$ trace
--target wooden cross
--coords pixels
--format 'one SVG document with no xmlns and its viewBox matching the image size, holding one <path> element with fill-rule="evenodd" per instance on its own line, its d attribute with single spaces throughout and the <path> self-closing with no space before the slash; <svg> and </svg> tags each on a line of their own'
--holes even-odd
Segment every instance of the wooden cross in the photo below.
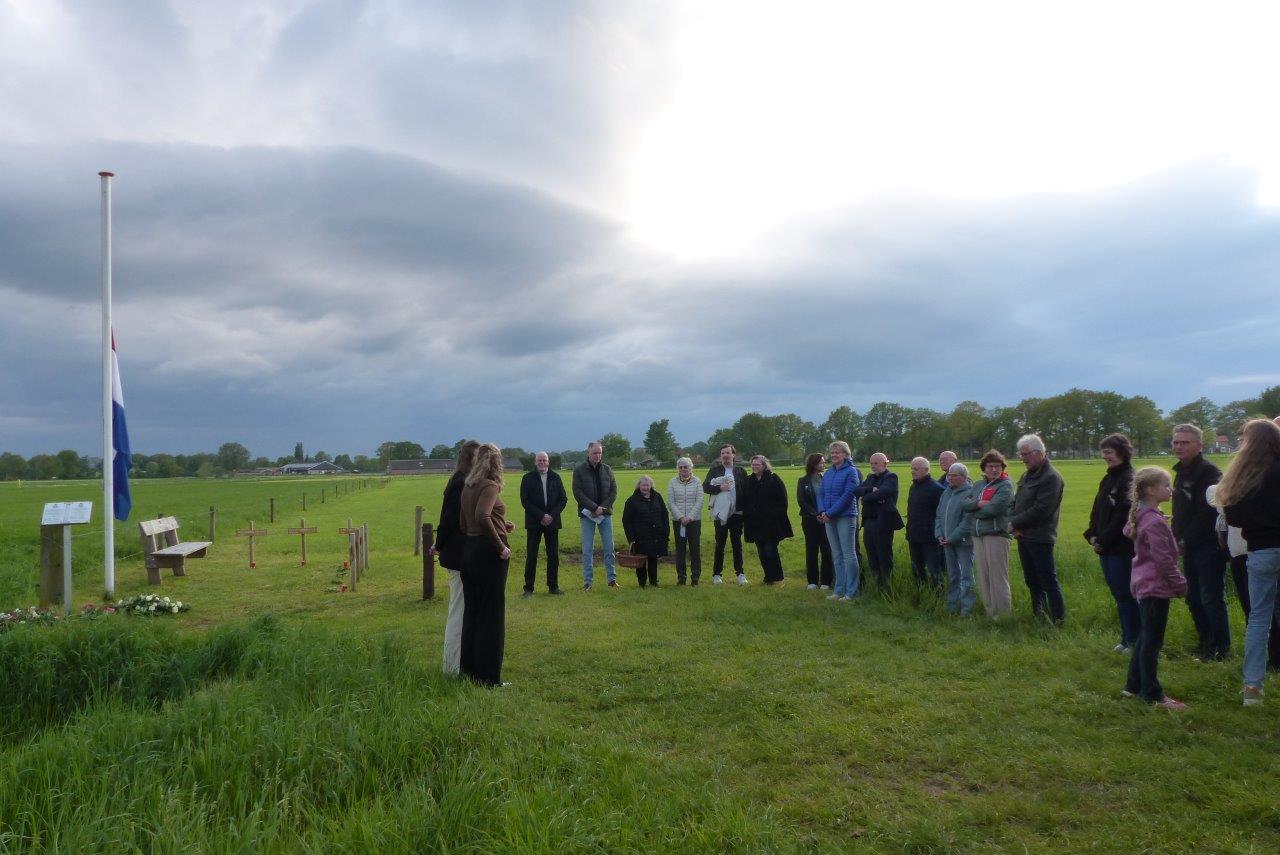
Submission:
<svg viewBox="0 0 1280 855">
<path fill-rule="evenodd" d="M 305 523 L 305 519 L 301 519 L 299 527 L 287 529 L 287 533 L 299 535 L 301 540 L 301 566 L 305 566 L 307 562 L 306 544 L 305 539 L 307 534 L 313 534 L 317 533 L 318 529 L 314 527 L 306 527 Z"/>
<path fill-rule="evenodd" d="M 251 520 L 248 530 L 237 530 L 235 535 L 248 537 L 249 563 L 250 570 L 256 568 L 254 556 L 254 549 L 255 537 L 269 536 L 269 531 L 255 528 L 255 523 Z"/>
</svg>

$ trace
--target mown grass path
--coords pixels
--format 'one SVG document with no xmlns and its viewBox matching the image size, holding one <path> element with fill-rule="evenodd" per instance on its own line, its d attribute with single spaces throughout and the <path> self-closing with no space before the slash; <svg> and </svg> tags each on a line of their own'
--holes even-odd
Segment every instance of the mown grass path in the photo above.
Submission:
<svg viewBox="0 0 1280 855">
<path fill-rule="evenodd" d="M 137 513 L 179 515 L 187 538 L 203 538 L 208 505 L 219 506 L 217 545 L 180 580 L 166 574 L 160 590 L 194 605 L 171 623 L 199 636 L 269 611 L 283 620 L 268 664 L 155 707 L 122 707 L 110 700 L 10 746 L 0 847 L 51 846 L 51 837 L 14 832 L 19 815 L 47 830 L 68 814 L 42 793 L 53 787 L 82 803 L 81 822 L 127 846 L 224 850 L 368 845 L 391 851 L 427 847 L 471 851 L 839 851 L 858 846 L 887 850 L 1080 850 L 1276 851 L 1280 846 L 1280 704 L 1244 711 L 1238 697 L 1242 621 L 1232 600 L 1234 659 L 1210 666 L 1192 662 L 1193 631 L 1185 607 L 1174 605 L 1161 677 L 1167 689 L 1192 707 L 1175 715 L 1119 699 L 1126 659 L 1110 652 L 1116 633 L 1112 601 L 1081 535 L 1102 464 L 1066 463 L 1067 494 L 1058 556 L 1069 616 L 1063 630 L 1033 623 L 1015 554 L 1011 569 L 1016 619 L 1001 625 L 946 617 L 931 594 L 914 590 L 901 543 L 893 593 L 838 605 L 804 589 L 801 541 L 783 545 L 788 587 L 767 590 L 748 547 L 749 586 L 674 587 L 674 570 L 664 565 L 659 589 L 639 590 L 626 570 L 620 588 L 581 593 L 577 565 L 562 562 L 562 596 L 539 595 L 520 598 L 523 540 L 518 531 L 508 590 L 507 690 L 486 692 L 438 678 L 445 599 L 420 601 L 420 561 L 411 555 L 413 506 L 421 503 L 434 523 L 444 478 L 370 479 L 368 488 L 318 502 L 319 481 L 135 483 Z M 36 521 L 40 502 L 96 497 L 93 484 L 0 486 L 0 607 L 34 603 Z M 371 525 L 371 569 L 356 593 L 327 593 L 346 546 L 336 529 L 348 518 Z M 100 592 L 100 533 L 89 527 L 77 541 L 77 602 Z M 118 596 L 148 590 L 132 523 L 119 529 Z M 277 521 L 249 571 L 244 542 L 230 535 L 250 519 L 264 526 L 269 496 L 277 498 Z M 308 491 L 309 566 L 297 567 L 297 539 L 282 533 L 302 515 L 295 497 Z M 99 763 L 76 762 L 78 746 L 104 742 L 112 749 Z M 109 791 L 154 793 L 118 813 Z M 268 771 L 234 758 L 257 750 L 279 759 Z M 171 747 L 180 760 L 142 763 L 128 757 Z M 517 472 L 504 494 L 517 522 Z M 576 549 L 576 525 L 562 534 L 562 550 Z M 174 834 L 155 832 L 169 814 Z"/>
</svg>

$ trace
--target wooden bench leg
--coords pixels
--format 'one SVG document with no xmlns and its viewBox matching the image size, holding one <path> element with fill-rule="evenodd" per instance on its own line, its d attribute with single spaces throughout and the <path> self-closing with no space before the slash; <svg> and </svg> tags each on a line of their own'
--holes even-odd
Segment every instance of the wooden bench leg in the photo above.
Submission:
<svg viewBox="0 0 1280 855">
<path fill-rule="evenodd" d="M 147 580 L 149 585 L 157 586 L 161 584 L 161 579 L 160 568 L 158 564 L 148 564 L 146 568 L 147 570 Z"/>
<path fill-rule="evenodd" d="M 174 576 L 185 576 L 185 556 L 172 565 L 172 567 Z"/>
</svg>

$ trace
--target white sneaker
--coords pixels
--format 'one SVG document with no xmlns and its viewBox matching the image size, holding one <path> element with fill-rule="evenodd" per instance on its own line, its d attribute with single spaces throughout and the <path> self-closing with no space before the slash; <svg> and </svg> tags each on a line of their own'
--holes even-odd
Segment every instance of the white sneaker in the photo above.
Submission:
<svg viewBox="0 0 1280 855">
<path fill-rule="evenodd" d="M 743 574 L 737 574 L 737 583 L 740 585 L 747 585 L 748 583 L 747 577 Z"/>
<path fill-rule="evenodd" d="M 839 601 L 845 602 L 853 600 L 852 599 L 852 597 L 846 596 L 841 596 L 840 598 L 839 596 Z"/>
<path fill-rule="evenodd" d="M 831 586 L 823 584 L 819 586 L 820 591 L 821 590 L 830 590 Z"/>
<path fill-rule="evenodd" d="M 825 598 L 828 600 L 837 600 L 841 599 L 840 595 L 832 593 Z"/>
<path fill-rule="evenodd" d="M 807 585 L 807 590 L 814 590 L 818 588 L 819 587 L 815 584 L 811 583 Z"/>
<path fill-rule="evenodd" d="M 722 576 L 717 574 L 712 577 L 713 584 L 719 585 L 723 583 Z"/>
</svg>

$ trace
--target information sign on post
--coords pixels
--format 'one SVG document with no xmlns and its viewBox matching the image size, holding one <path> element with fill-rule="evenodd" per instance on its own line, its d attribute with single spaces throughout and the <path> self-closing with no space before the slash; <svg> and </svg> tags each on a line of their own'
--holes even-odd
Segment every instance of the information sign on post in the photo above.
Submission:
<svg viewBox="0 0 1280 855">
<path fill-rule="evenodd" d="M 58 502 L 44 504 L 41 521 L 42 541 L 42 598 L 47 604 L 59 597 L 62 601 L 64 614 L 69 614 L 72 606 L 72 559 L 71 526 L 90 523 L 93 502 Z M 57 591 L 57 579 L 52 560 L 52 546 L 57 540 L 53 535 L 56 529 L 60 529 L 62 558 L 62 577 L 61 592 Z"/>
</svg>

